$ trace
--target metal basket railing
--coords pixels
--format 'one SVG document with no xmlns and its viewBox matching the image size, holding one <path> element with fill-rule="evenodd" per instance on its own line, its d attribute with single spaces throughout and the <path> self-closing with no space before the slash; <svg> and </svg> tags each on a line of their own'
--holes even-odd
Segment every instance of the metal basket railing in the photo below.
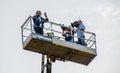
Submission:
<svg viewBox="0 0 120 73">
<path fill-rule="evenodd" d="M 60 40 L 64 40 L 64 36 L 63 38 L 62 33 L 61 26 L 63 25 L 52 22 L 48 21 L 50 22 L 45 22 L 47 23 L 43 24 L 47 26 L 43 28 L 44 30 L 44 36 L 47 36 L 47 33 L 50 32 L 54 33 L 54 37 L 52 38 L 58 38 Z M 32 17 L 33 16 L 29 16 L 26 20 L 21 27 L 21 35 L 22 39 L 22 43 L 23 45 L 26 39 L 27 39 L 30 34 L 35 33 L 33 29 L 33 25 L 34 25 Z M 90 32 L 86 31 L 84 31 L 85 36 L 85 39 L 84 39 L 87 45 L 86 47 L 89 47 L 95 49 L 97 48 L 96 43 L 96 37 L 95 33 Z M 74 38 L 74 43 L 76 43 L 78 37 L 76 36 L 78 35 L 72 35 Z M 84 32 L 80 30 L 79 30 L 79 31 Z"/>
</svg>

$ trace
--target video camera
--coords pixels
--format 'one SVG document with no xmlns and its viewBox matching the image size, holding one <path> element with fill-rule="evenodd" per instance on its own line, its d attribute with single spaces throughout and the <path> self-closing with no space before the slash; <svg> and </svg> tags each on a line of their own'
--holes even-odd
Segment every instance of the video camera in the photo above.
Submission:
<svg viewBox="0 0 120 73">
<path fill-rule="evenodd" d="M 79 23 L 76 21 L 72 23 L 71 24 L 72 27 L 77 27 L 75 28 L 79 27 Z"/>
<path fill-rule="evenodd" d="M 68 27 L 66 25 L 65 27 L 63 23 L 61 27 L 62 29 L 63 30 L 67 30 L 65 29 L 72 30 Z"/>
</svg>

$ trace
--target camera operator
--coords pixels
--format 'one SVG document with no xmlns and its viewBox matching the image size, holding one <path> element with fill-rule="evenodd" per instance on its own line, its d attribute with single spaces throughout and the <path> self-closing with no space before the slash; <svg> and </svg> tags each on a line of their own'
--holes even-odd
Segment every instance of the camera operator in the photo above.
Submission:
<svg viewBox="0 0 120 73">
<path fill-rule="evenodd" d="M 62 34 L 64 38 L 65 36 L 65 41 L 72 42 L 73 44 L 73 33 L 71 33 L 71 27 L 69 27 L 71 26 L 67 27 L 63 25 L 64 26 L 61 26 L 63 33 Z"/>
<path fill-rule="evenodd" d="M 78 41 L 77 43 L 82 45 L 87 46 L 87 44 L 85 42 L 85 34 L 84 36 L 85 27 L 81 20 L 77 20 L 79 21 L 76 21 L 72 24 L 71 25 L 72 27 L 76 27 L 77 29 L 73 31 L 76 33 L 77 33 Z"/>
</svg>

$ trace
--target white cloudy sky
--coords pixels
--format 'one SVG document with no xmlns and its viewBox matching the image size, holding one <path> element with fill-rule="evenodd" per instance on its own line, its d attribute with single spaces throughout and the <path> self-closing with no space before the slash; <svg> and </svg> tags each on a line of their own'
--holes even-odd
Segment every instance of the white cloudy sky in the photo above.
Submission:
<svg viewBox="0 0 120 73">
<path fill-rule="evenodd" d="M 32 52 L 26 51 L 22 49 L 21 36 L 20 27 L 25 20 L 29 15 L 34 15 L 34 14 L 36 10 L 40 10 L 43 12 L 47 12 L 50 20 L 59 23 L 63 23 L 67 24 L 70 23 L 75 20 L 79 17 L 82 19 L 85 24 L 87 32 L 88 31 L 95 32 L 97 36 L 97 50 L 98 56 L 87 66 L 82 65 L 70 62 L 65 63 L 57 61 L 57 62 L 53 64 L 53 69 L 52 73 L 120 73 L 120 0 L 0 0 L 0 73 L 40 73 L 40 71 L 41 55 Z"/>
</svg>

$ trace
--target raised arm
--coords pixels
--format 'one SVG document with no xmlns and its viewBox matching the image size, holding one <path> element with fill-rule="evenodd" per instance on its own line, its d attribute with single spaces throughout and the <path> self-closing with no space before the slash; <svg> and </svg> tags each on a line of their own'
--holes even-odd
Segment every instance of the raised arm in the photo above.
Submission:
<svg viewBox="0 0 120 73">
<path fill-rule="evenodd" d="M 44 12 L 44 15 L 46 19 L 48 19 L 47 14 L 48 13 Z"/>
<path fill-rule="evenodd" d="M 49 21 L 48 16 L 47 18 L 47 14 L 48 13 L 44 12 L 45 20 L 45 22 Z"/>
</svg>

